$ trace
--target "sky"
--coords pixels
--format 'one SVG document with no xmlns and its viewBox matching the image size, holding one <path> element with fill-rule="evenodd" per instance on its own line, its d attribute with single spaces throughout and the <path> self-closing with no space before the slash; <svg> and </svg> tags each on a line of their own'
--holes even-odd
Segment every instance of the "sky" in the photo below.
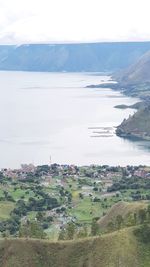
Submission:
<svg viewBox="0 0 150 267">
<path fill-rule="evenodd" d="M 52 43 L 73 42 L 87 42 L 120 41 L 150 41 L 150 0 L 0 0 L 0 44 Z"/>
</svg>

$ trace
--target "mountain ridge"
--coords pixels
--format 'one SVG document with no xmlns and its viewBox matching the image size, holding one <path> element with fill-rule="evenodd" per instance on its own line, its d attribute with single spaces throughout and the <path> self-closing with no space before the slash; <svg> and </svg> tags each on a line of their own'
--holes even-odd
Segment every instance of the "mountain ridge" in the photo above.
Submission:
<svg viewBox="0 0 150 267">
<path fill-rule="evenodd" d="M 149 267 L 150 257 L 149 253 L 145 255 L 145 251 L 149 251 L 150 245 L 148 244 L 140 244 L 137 239 L 134 235 L 132 229 L 125 229 L 111 233 L 107 234 L 100 237 L 88 238 L 75 241 L 71 241 L 51 242 L 42 240 L 24 239 L 0 239 L 0 267 L 12 267 L 13 265 L 16 267 L 25 267 L 29 266 L 36 267 L 79 267 L 114 267 L 118 266 L 125 267 Z"/>
<path fill-rule="evenodd" d="M 113 72 L 127 67 L 137 61 L 137 59 L 149 50 L 150 50 L 150 42 L 113 42 L 108 43 L 96 43 L 54 44 L 36 44 L 14 45 L 0 45 L 0 70 L 31 71 L 48 71 L 53 72 L 57 71 L 60 72 L 64 71 L 69 72 L 109 72 Z"/>
<path fill-rule="evenodd" d="M 142 56 L 141 56 L 137 62 L 133 64 L 116 76 L 119 83 L 121 83 L 121 85 L 128 85 L 137 84 L 138 87 L 138 84 L 146 83 L 150 83 L 150 70 L 149 72 L 150 66 L 150 51 L 148 51 Z"/>
</svg>

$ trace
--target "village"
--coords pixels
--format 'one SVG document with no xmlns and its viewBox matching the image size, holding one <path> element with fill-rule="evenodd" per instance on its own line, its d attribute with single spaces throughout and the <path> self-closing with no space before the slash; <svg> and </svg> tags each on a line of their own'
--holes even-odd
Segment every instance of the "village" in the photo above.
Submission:
<svg viewBox="0 0 150 267">
<path fill-rule="evenodd" d="M 115 166 L 101 165 L 103 166 L 95 165 L 85 166 L 79 167 L 75 165 L 61 165 L 54 163 L 54 164 L 35 166 L 32 164 L 21 164 L 21 167 L 18 169 L 12 169 L 8 168 L 1 169 L 1 172 L 4 176 L 9 177 L 16 179 L 26 179 L 26 177 L 30 174 L 35 175 L 39 172 L 43 178 L 48 181 L 53 177 L 59 176 L 64 177 L 74 176 L 79 177 L 83 177 L 86 175 L 89 177 L 93 178 L 97 178 L 104 179 L 106 178 L 110 179 L 114 179 L 112 178 L 117 175 L 119 178 L 121 175 L 132 176 L 137 176 L 143 178 L 150 178 L 150 167 L 146 166 L 130 166 L 122 167 L 118 166 L 114 167 Z"/>
<path fill-rule="evenodd" d="M 64 228 L 70 222 L 75 223 L 78 227 L 89 226 L 94 218 L 99 218 L 105 215 L 107 211 L 111 206 L 119 201 L 131 201 L 143 199 L 150 199 L 150 167 L 140 166 L 113 167 L 104 165 L 104 166 L 95 165 L 87 166 L 63 165 L 55 164 L 36 166 L 32 164 L 22 164 L 20 169 L 2 169 L 0 173 L 0 208 L 2 221 L 10 219 L 12 219 L 15 213 L 18 217 L 19 222 L 24 223 L 28 221 L 39 221 L 48 237 L 53 240 L 57 239 L 60 230 Z M 8 214 L 3 219 L 3 211 L 7 205 Z"/>
</svg>

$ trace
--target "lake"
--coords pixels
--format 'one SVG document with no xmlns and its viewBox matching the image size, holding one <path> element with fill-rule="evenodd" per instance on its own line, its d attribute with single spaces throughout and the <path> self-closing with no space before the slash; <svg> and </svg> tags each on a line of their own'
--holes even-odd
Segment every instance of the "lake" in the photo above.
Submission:
<svg viewBox="0 0 150 267">
<path fill-rule="evenodd" d="M 23 72 L 5 72 L 0 72 L 0 91 L 1 95 L 0 100 L 0 168 L 7 167 L 19 167 L 21 163 L 48 164 L 51 156 L 52 163 L 87 165 L 92 164 L 124 165 L 131 164 L 133 165 L 144 164 L 150 165 L 150 142 L 140 141 L 128 141 L 115 135 L 115 127 L 121 123 L 124 118 L 126 118 L 135 111 L 130 109 L 123 110 L 115 109 L 114 105 L 125 104 L 129 105 L 138 101 L 137 99 L 126 97 L 110 88 L 106 89 L 99 89 L 85 88 L 87 85 L 100 83 L 109 80 L 109 77 L 94 73 L 45 73 Z"/>
</svg>

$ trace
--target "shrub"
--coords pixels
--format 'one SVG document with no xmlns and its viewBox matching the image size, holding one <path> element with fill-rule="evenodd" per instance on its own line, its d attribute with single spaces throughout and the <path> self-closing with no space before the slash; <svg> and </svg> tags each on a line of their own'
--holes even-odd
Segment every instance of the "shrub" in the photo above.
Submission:
<svg viewBox="0 0 150 267">
<path fill-rule="evenodd" d="M 146 243 L 150 243 L 150 225 L 146 224 L 143 224 L 143 225 L 139 227 L 135 230 L 134 229 L 134 233 L 140 241 Z"/>
</svg>

